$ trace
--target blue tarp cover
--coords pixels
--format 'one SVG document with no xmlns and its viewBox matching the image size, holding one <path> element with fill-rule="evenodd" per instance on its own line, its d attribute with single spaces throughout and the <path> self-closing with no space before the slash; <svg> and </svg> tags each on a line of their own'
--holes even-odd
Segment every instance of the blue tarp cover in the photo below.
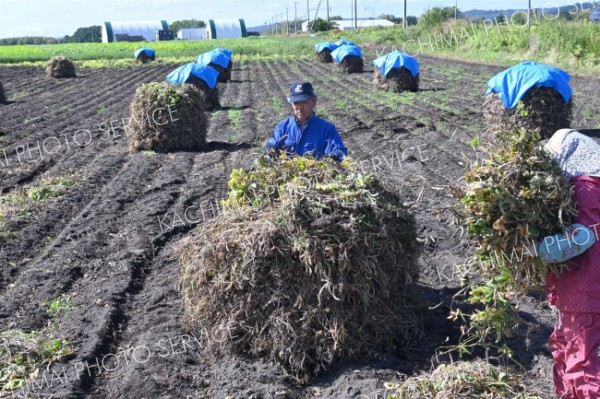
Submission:
<svg viewBox="0 0 600 399">
<path fill-rule="evenodd" d="M 233 51 L 226 48 L 216 48 L 211 50 L 210 49 L 209 53 L 211 52 L 220 53 L 224 53 L 230 57 L 231 58 L 233 54 Z"/>
<path fill-rule="evenodd" d="M 215 48 L 196 57 L 196 62 L 201 65 L 207 65 L 213 63 L 218 65 L 226 69 L 231 59 L 232 55 L 232 51 L 227 49 L 221 48 Z"/>
<path fill-rule="evenodd" d="M 325 49 L 329 49 L 331 52 L 339 47 L 337 44 L 327 41 L 325 42 L 323 42 L 315 44 L 315 48 L 317 53 L 319 53 Z"/>
<path fill-rule="evenodd" d="M 488 88 L 486 96 L 493 92 L 498 94 L 504 105 L 508 109 L 514 109 L 530 88 L 541 86 L 553 88 L 559 92 L 567 104 L 571 98 L 572 92 L 569 82 L 570 78 L 568 73 L 558 68 L 533 62 L 523 62 L 505 70 L 499 73 L 488 81 Z"/>
<path fill-rule="evenodd" d="M 155 51 L 153 49 L 145 47 L 144 47 L 135 51 L 134 56 L 137 59 L 142 52 L 143 52 L 149 57 L 150 57 L 155 54 Z"/>
<path fill-rule="evenodd" d="M 172 71 L 167 77 L 167 81 L 171 84 L 175 85 L 185 83 L 187 83 L 190 76 L 193 75 L 201 79 L 207 83 L 208 87 L 212 89 L 216 86 L 219 73 L 217 70 L 209 66 L 204 66 L 194 62 L 190 62 Z"/>
<path fill-rule="evenodd" d="M 355 43 L 351 41 L 344 39 L 342 39 L 334 43 L 338 46 L 342 46 L 347 45 L 355 46 Z"/>
<path fill-rule="evenodd" d="M 373 65 L 378 68 L 383 76 L 385 76 L 393 69 L 397 69 L 404 67 L 410 71 L 413 76 L 416 76 L 419 72 L 419 64 L 417 60 L 413 57 L 406 54 L 400 51 L 393 51 L 374 60 Z"/>
<path fill-rule="evenodd" d="M 345 57 L 349 55 L 358 56 L 362 58 L 362 51 L 360 47 L 352 45 L 344 45 L 339 47 L 331 53 L 332 56 L 337 63 L 341 63 Z"/>
</svg>

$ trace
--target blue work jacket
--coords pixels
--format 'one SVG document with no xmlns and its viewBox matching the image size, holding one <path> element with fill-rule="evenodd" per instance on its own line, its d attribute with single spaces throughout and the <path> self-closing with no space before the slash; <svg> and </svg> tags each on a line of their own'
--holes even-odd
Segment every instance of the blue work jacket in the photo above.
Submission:
<svg viewBox="0 0 600 399">
<path fill-rule="evenodd" d="M 333 124 L 313 114 L 313 116 L 301 127 L 295 117 L 290 117 L 280 122 L 263 149 L 267 150 L 271 148 L 293 154 L 302 155 L 311 155 L 315 158 L 319 159 L 325 156 L 331 155 L 340 160 L 344 159 L 348 152 L 337 130 Z"/>
</svg>

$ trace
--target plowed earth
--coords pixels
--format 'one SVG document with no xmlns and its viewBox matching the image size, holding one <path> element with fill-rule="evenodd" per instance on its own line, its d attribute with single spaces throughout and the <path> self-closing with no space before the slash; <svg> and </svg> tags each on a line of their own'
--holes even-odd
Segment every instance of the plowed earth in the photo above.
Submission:
<svg viewBox="0 0 600 399">
<path fill-rule="evenodd" d="M 328 65 L 306 60 L 290 62 L 239 62 L 234 65 L 231 82 L 219 85 L 222 108 L 209 114 L 208 148 L 201 152 L 127 154 L 123 126 L 134 90 L 143 82 L 162 81 L 174 66 L 141 66 L 129 69 L 79 70 L 77 79 L 48 79 L 41 67 L 1 67 L 0 78 L 10 103 L 0 106 L 0 193 L 15 193 L 53 177 L 68 176 L 75 182 L 61 197 L 43 201 L 35 211 L 10 224 L 11 234 L 0 235 L 0 328 L 42 329 L 49 322 L 43 302 L 64 295 L 75 305 L 58 327 L 58 334 L 74 343 L 75 353 L 52 366 L 15 396 L 69 398 L 241 398 L 382 398 L 387 393 L 382 383 L 430 369 L 436 350 L 457 342 L 460 327 L 447 319 L 451 304 L 460 304 L 457 266 L 468 256 L 470 247 L 452 211 L 457 202 L 451 190 L 478 155 L 468 142 L 482 129 L 481 107 L 486 80 L 504 68 L 421 57 L 421 92 L 383 95 L 372 90 L 373 69 L 368 61 L 363 74 L 341 75 Z M 288 83 L 299 80 L 311 80 L 319 94 L 318 113 L 335 123 L 354 159 L 396 189 L 416 216 L 420 246 L 420 280 L 416 283 L 424 299 L 426 333 L 418 347 L 403 352 L 382 354 L 381 359 L 347 362 L 306 386 L 298 385 L 268 360 L 228 357 L 214 358 L 203 351 L 200 337 L 183 330 L 181 300 L 178 288 L 178 262 L 172 258 L 172 246 L 198 224 L 218 214 L 218 200 L 225 198 L 230 170 L 251 167 L 261 145 L 279 121 L 290 113 L 286 100 Z M 551 396 L 551 359 L 547 343 L 555 318 L 540 293 L 524 299 L 521 309 L 528 326 L 522 337 L 510 341 L 519 362 L 530 372 L 530 379 Z M 599 129 L 600 80 L 574 76 L 575 128 Z"/>
</svg>

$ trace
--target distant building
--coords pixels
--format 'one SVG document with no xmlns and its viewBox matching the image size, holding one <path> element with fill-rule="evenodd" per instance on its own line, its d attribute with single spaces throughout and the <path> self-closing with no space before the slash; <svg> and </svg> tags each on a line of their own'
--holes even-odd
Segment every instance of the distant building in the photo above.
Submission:
<svg viewBox="0 0 600 399">
<path fill-rule="evenodd" d="M 386 19 L 358 19 L 357 21 L 358 29 L 370 27 L 393 27 L 394 23 Z M 343 30 L 354 30 L 354 19 L 350 20 L 338 20 L 332 21 L 338 29 Z M 306 21 L 302 23 L 302 31 L 307 32 L 309 28 L 313 21 Z"/>
<path fill-rule="evenodd" d="M 210 39 L 236 38 L 247 37 L 248 35 L 245 23 L 243 19 L 227 19 L 215 20 L 209 19 L 207 26 L 207 38 Z"/>
<path fill-rule="evenodd" d="M 165 29 L 167 30 L 162 29 L 164 30 L 158 30 L 156 31 L 156 35 L 155 37 L 156 41 L 167 41 L 174 40 L 176 35 L 174 31 L 170 29 Z"/>
<path fill-rule="evenodd" d="M 177 33 L 177 37 L 181 40 L 203 40 L 207 39 L 207 28 L 181 28 Z"/>
<path fill-rule="evenodd" d="M 122 41 L 155 41 L 156 39 L 157 31 L 169 29 L 167 22 L 163 20 L 155 20 L 153 21 L 128 21 L 106 22 L 102 25 L 102 42 L 106 43 Z"/>
</svg>

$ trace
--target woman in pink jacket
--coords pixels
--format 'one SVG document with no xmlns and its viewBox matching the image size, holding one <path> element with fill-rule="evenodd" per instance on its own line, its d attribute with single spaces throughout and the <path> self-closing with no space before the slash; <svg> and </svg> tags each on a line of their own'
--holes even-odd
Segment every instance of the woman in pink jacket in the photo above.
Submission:
<svg viewBox="0 0 600 399">
<path fill-rule="evenodd" d="M 550 341 L 554 360 L 553 375 L 556 393 L 562 399 L 600 399 L 600 243 L 598 239 L 600 235 L 600 143 L 574 130 L 562 129 L 555 133 L 545 147 L 559 165 L 571 182 L 574 189 L 573 196 L 578 212 L 575 223 L 562 237 L 547 237 L 539 246 L 538 254 L 547 262 L 567 262 L 560 274 L 551 273 L 547 278 L 548 301 L 558 309 L 559 317 Z"/>
</svg>

